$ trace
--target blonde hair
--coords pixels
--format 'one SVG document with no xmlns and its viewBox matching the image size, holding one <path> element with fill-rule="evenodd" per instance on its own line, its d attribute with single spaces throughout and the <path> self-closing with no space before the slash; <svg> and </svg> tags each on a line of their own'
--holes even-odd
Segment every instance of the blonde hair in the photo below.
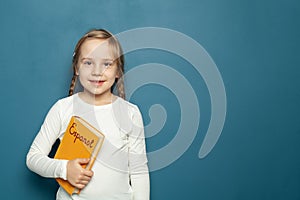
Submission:
<svg viewBox="0 0 300 200">
<path fill-rule="evenodd" d="M 125 99 L 124 80 L 124 58 L 122 49 L 120 44 L 116 38 L 109 32 L 103 29 L 95 29 L 86 33 L 78 42 L 75 48 L 72 61 L 73 76 L 71 82 L 69 92 L 69 96 L 73 95 L 78 76 L 77 74 L 78 60 L 79 60 L 81 47 L 84 42 L 89 39 L 104 39 L 108 41 L 108 43 L 111 47 L 113 55 L 116 60 L 115 59 L 117 66 L 118 74 L 118 78 L 117 78 L 115 83 L 112 88 L 112 92 L 114 87 L 116 87 L 118 94 L 121 98 Z"/>
</svg>

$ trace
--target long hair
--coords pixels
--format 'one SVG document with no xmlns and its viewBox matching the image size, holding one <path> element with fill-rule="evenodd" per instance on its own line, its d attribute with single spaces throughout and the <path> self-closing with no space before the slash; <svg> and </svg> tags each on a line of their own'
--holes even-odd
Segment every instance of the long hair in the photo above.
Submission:
<svg viewBox="0 0 300 200">
<path fill-rule="evenodd" d="M 76 46 L 73 54 L 72 65 L 73 75 L 70 86 L 69 92 L 69 96 L 73 95 L 75 87 L 78 77 L 77 73 L 78 69 L 78 62 L 80 55 L 81 51 L 81 47 L 84 42 L 89 39 L 104 39 L 108 41 L 108 43 L 111 47 L 114 58 L 116 58 L 115 62 L 116 61 L 118 73 L 118 79 L 117 77 L 114 86 L 113 84 L 112 90 L 113 92 L 114 87 L 116 87 L 118 94 L 121 98 L 125 99 L 124 80 L 124 57 L 122 49 L 120 44 L 118 40 L 109 32 L 103 29 L 93 29 L 85 34 L 78 42 Z"/>
</svg>

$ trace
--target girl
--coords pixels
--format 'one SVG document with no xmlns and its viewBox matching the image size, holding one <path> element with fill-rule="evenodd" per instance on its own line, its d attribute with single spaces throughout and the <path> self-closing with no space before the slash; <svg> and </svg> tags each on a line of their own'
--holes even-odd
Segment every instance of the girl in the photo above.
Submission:
<svg viewBox="0 0 300 200">
<path fill-rule="evenodd" d="M 27 165 L 29 169 L 44 177 L 57 178 L 62 178 L 77 188 L 81 189 L 80 194 L 69 195 L 60 187 L 57 193 L 57 199 L 94 200 L 109 200 L 113 199 L 128 200 L 149 200 L 149 176 L 147 164 L 146 152 L 142 118 L 138 107 L 124 100 L 125 96 L 124 89 L 123 75 L 124 71 L 124 59 L 121 47 L 116 38 L 106 30 L 101 29 L 99 30 L 93 30 L 84 35 L 78 42 L 74 52 L 72 65 L 73 67 L 73 76 L 69 92 L 70 96 L 62 99 L 56 102 L 49 111 L 39 132 L 33 142 L 27 156 Z M 56 139 L 62 139 L 70 118 L 75 115 L 80 116 L 102 132 L 105 136 L 105 140 L 91 171 L 81 167 L 82 164 L 87 164 L 90 160 L 85 158 L 80 158 L 73 160 L 61 160 L 49 158 L 48 155 Z M 82 92 L 74 93 L 77 78 L 83 89 Z M 117 90 L 118 96 L 113 95 L 114 88 Z"/>
</svg>

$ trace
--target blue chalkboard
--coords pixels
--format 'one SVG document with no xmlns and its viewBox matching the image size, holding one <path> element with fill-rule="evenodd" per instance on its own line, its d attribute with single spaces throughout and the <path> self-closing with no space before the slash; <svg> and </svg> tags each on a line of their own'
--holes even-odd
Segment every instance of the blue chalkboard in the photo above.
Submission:
<svg viewBox="0 0 300 200">
<path fill-rule="evenodd" d="M 106 1 L 98 0 L 55 0 L 49 1 L 27 0 L 11 0 L 1 2 L 0 10 L 1 34 L 0 62 L 1 102 L 1 183 L 1 199 L 54 199 L 57 187 L 56 181 L 38 176 L 27 169 L 25 161 L 28 150 L 47 112 L 56 100 L 66 96 L 71 78 L 71 60 L 74 47 L 77 41 L 84 33 L 93 28 L 104 28 L 120 36 L 121 42 L 127 50 L 126 55 L 126 70 L 128 74 L 129 100 L 138 105 L 143 115 L 146 130 L 151 182 L 151 199 L 156 200 L 174 199 L 235 200 L 259 199 L 263 200 L 300 199 L 300 89 L 300 62 L 299 58 L 300 32 L 300 2 L 295 0 L 264 1 L 254 0 L 208 0 L 151 0 Z M 199 154 L 200 148 L 205 143 L 212 148 L 203 147 L 207 154 Z M 134 30 L 131 34 L 122 39 L 122 34 Z M 143 36 L 140 30 L 148 30 Z M 199 60 L 200 66 L 194 66 Z"/>
</svg>

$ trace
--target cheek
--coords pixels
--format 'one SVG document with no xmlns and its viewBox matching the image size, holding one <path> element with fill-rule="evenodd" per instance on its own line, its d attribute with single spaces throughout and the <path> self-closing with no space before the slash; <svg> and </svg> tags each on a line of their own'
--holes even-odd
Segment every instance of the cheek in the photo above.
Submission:
<svg viewBox="0 0 300 200">
<path fill-rule="evenodd" d="M 79 70 L 78 77 L 79 80 L 82 85 L 86 80 L 87 80 L 89 76 L 87 72 L 83 70 Z"/>
<path fill-rule="evenodd" d="M 85 80 L 87 79 L 82 78 L 84 77 L 80 75 L 79 74 L 78 79 L 81 85 L 84 85 L 85 84 Z"/>
<path fill-rule="evenodd" d="M 81 68 L 79 68 L 78 71 L 78 75 L 81 76 L 87 76 L 90 72 L 88 70 Z"/>
<path fill-rule="evenodd" d="M 111 70 L 107 71 L 107 77 L 110 79 L 115 79 L 119 77 L 118 74 L 117 70 L 115 67 L 114 69 L 110 71 Z"/>
</svg>

